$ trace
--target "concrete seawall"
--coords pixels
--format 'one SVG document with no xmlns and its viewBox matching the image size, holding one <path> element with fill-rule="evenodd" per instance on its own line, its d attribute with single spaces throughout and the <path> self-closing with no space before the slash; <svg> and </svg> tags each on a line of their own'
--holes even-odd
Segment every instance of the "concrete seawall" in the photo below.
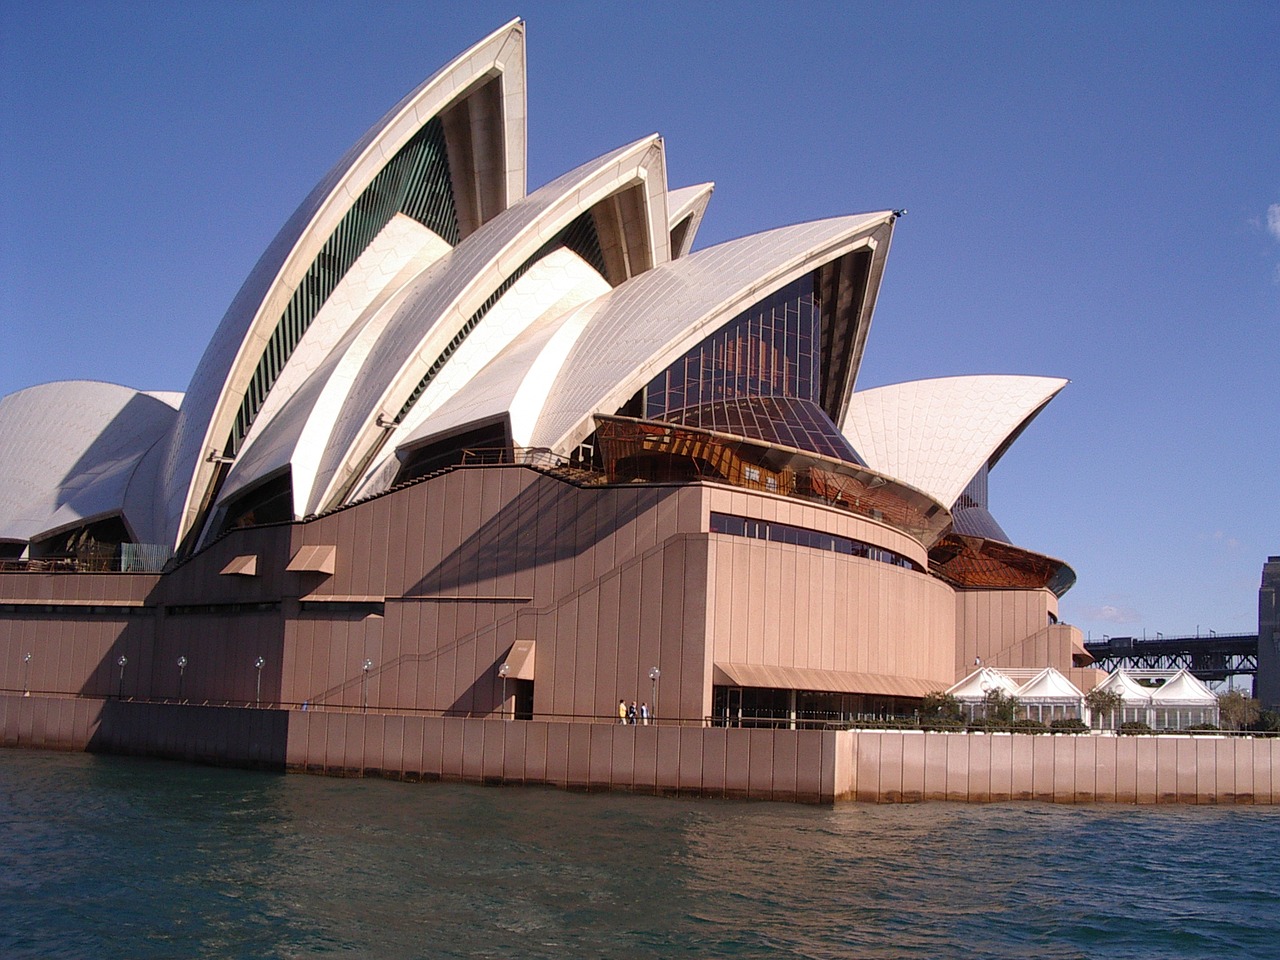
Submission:
<svg viewBox="0 0 1280 960">
<path fill-rule="evenodd" d="M 382 776 L 396 779 L 552 785 L 567 788 L 817 803 L 1032 800 L 1065 803 L 1280 803 L 1280 739 L 1187 736 L 1119 737 L 853 731 L 803 731 L 519 721 L 183 705 L 94 699 L 0 696 L 0 745 L 113 753 L 342 776 Z"/>
</svg>

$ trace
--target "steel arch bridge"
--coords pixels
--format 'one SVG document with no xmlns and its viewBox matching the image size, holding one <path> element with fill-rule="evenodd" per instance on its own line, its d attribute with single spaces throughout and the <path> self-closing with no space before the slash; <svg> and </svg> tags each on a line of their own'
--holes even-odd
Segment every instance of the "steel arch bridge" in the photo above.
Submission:
<svg viewBox="0 0 1280 960">
<path fill-rule="evenodd" d="M 1130 637 L 1112 637 L 1085 642 L 1085 648 L 1094 658 L 1097 666 L 1109 671 L 1121 668 L 1129 670 L 1173 670 L 1186 669 L 1202 681 L 1222 681 L 1234 676 L 1249 676 L 1256 679 L 1258 667 L 1258 634 L 1240 634 L 1220 635 L 1212 632 L 1207 636 L 1168 636 L 1158 635 L 1154 638 Z"/>
</svg>

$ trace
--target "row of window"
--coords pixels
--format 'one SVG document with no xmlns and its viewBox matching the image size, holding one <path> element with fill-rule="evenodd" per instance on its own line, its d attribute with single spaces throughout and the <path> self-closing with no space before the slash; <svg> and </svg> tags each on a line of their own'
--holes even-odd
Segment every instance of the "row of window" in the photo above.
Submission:
<svg viewBox="0 0 1280 960">
<path fill-rule="evenodd" d="M 24 604 L 0 603 L 0 614 L 15 614 L 44 615 L 53 614 L 63 616 L 97 616 L 114 617 L 151 616 L 155 611 L 155 607 L 135 606 L 53 604 Z"/>
<path fill-rule="evenodd" d="M 855 539 L 792 525 L 716 512 L 711 512 L 710 532 L 796 545 L 874 560 L 923 573 L 919 564 L 896 552 Z"/>
<path fill-rule="evenodd" d="M 300 601 L 300 611 L 305 614 L 357 614 L 365 616 L 371 615 L 384 616 L 385 604 L 377 601 Z"/>
<path fill-rule="evenodd" d="M 166 607 L 166 614 L 170 616 L 205 615 L 214 614 L 218 615 L 273 612 L 279 610 L 281 606 L 279 601 L 272 602 L 196 604 L 192 605 L 174 605 Z"/>
<path fill-rule="evenodd" d="M 156 613 L 157 607 L 144 606 L 49 604 L 28 604 L 0 603 L 0 614 L 117 617 L 150 616 Z M 282 605 L 279 601 L 263 602 L 194 604 L 166 606 L 165 613 L 170 616 L 253 614 L 279 611 Z M 302 601 L 300 605 L 302 613 L 382 615 L 385 607 L 382 602 L 350 601 L 324 602 Z"/>
</svg>

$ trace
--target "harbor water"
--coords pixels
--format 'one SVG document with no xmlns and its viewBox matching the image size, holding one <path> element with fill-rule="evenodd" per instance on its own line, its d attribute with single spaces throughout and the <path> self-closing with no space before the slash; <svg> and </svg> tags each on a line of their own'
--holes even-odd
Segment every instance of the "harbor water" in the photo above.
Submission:
<svg viewBox="0 0 1280 960">
<path fill-rule="evenodd" d="M 1280 957 L 1280 809 L 1257 807 L 994 805 L 927 804 L 828 808 L 566 792 L 546 788 L 484 787 L 278 775 L 113 757 L 0 749 L 0 958 L 106 958 L 363 956 L 385 958 L 487 957 L 1120 958 Z"/>
</svg>

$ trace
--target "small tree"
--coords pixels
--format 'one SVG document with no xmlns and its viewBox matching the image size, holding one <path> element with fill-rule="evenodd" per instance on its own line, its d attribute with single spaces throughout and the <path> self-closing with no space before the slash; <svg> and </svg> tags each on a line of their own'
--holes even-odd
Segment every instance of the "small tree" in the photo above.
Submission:
<svg viewBox="0 0 1280 960">
<path fill-rule="evenodd" d="M 1220 725 L 1225 729 L 1239 730 L 1249 727 L 1260 719 L 1262 711 L 1259 703 L 1255 698 L 1246 696 L 1239 691 L 1231 690 L 1218 696 Z"/>
<path fill-rule="evenodd" d="M 1020 703 L 1017 697 L 1006 693 L 1001 688 L 995 688 L 987 691 L 984 700 L 984 714 L 988 723 L 1006 726 L 1011 726 L 1016 719 Z"/>
<path fill-rule="evenodd" d="M 960 720 L 962 716 L 961 704 L 954 695 L 937 691 L 926 694 L 921 703 L 920 715 L 923 720 Z"/>
<path fill-rule="evenodd" d="M 1114 727 L 1116 713 L 1122 710 L 1124 703 L 1124 696 L 1118 691 L 1095 688 L 1086 695 L 1085 702 L 1092 715 L 1100 718 L 1099 726 L 1103 728 Z"/>
</svg>

